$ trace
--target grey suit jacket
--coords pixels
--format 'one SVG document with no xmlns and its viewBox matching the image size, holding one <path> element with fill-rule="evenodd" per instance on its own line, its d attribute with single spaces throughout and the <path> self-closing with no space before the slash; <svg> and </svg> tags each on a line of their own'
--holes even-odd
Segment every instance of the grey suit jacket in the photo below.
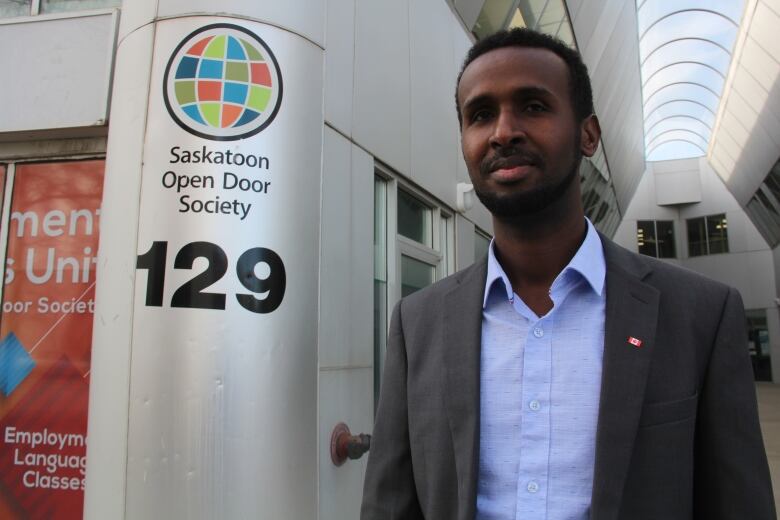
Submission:
<svg viewBox="0 0 780 520">
<path fill-rule="evenodd" d="M 602 236 L 607 267 L 606 288 L 605 344 L 591 511 L 591 520 L 693 519 L 771 520 L 776 518 L 767 462 L 758 423 L 755 391 L 746 343 L 746 323 L 738 292 L 694 273 L 626 251 Z M 487 262 L 483 261 L 402 300 L 393 312 L 379 403 L 365 481 L 361 518 L 365 520 L 472 520 L 475 515 L 479 448 L 481 315 Z M 640 348 L 627 343 L 631 336 L 642 339 Z"/>
</svg>

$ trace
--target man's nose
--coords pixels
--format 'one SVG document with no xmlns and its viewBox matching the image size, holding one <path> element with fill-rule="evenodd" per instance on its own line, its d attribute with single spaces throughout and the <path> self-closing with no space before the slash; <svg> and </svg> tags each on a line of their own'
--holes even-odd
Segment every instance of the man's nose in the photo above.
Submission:
<svg viewBox="0 0 780 520">
<path fill-rule="evenodd" d="M 514 112 L 510 110 L 504 110 L 499 114 L 490 139 L 491 147 L 498 148 L 517 144 L 523 141 L 526 137 L 525 131 L 520 120 Z"/>
</svg>

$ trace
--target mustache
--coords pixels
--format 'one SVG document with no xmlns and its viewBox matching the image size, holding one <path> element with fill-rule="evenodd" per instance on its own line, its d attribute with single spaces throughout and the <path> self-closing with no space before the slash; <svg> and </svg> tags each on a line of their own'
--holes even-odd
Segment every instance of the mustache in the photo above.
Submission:
<svg viewBox="0 0 780 520">
<path fill-rule="evenodd" d="M 533 165 L 541 169 L 545 166 L 543 158 L 539 155 L 533 152 L 516 147 L 507 147 L 500 149 L 493 155 L 482 160 L 480 164 L 480 174 L 487 175 L 495 170 L 502 169 L 513 168 L 519 166 Z"/>
</svg>

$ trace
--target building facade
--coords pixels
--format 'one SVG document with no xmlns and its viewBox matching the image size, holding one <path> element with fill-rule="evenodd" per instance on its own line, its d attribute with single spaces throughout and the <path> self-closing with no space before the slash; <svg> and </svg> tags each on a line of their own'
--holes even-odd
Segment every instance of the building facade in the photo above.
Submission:
<svg viewBox="0 0 780 520">
<path fill-rule="evenodd" d="M 263 514 L 273 518 L 339 520 L 358 517 L 365 458 L 335 465 L 330 452 L 334 427 L 343 422 L 354 433 L 371 432 L 390 312 L 399 298 L 467 266 L 486 252 L 492 230 L 489 213 L 474 199 L 461 155 L 454 99 L 455 80 L 466 52 L 475 40 L 505 26 L 527 26 L 553 34 L 580 50 L 592 76 L 595 106 L 603 131 L 600 150 L 580 170 L 585 211 L 598 229 L 625 247 L 694 269 L 738 288 L 747 307 L 757 377 L 780 378 L 779 254 L 780 190 L 772 191 L 780 142 L 777 43 L 767 37 L 780 11 L 776 1 L 747 0 L 707 155 L 673 161 L 647 162 L 639 5 L 632 0 L 292 0 L 285 2 L 181 0 L 0 0 L 0 41 L 8 51 L 0 60 L 8 76 L 0 88 L 0 169 L 3 181 L 0 249 L 6 260 L 0 339 L 0 460 L 5 462 L 0 516 L 4 518 L 118 518 L 244 518 Z M 747 101 L 754 126 L 742 128 L 735 146 L 733 118 L 745 113 Z M 757 105 L 749 94 L 757 81 L 765 101 Z M 771 70 L 756 79 L 754 68 Z"/>
</svg>

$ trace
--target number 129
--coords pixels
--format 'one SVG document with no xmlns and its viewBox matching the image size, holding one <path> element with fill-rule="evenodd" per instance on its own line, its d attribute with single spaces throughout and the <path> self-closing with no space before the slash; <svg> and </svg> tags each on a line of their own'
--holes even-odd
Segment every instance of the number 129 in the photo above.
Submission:
<svg viewBox="0 0 780 520">
<path fill-rule="evenodd" d="M 278 308 L 284 296 L 286 285 L 286 274 L 283 262 L 276 252 L 266 248 L 256 247 L 243 252 L 236 263 L 236 274 L 241 284 L 253 294 L 241 293 L 234 295 L 240 305 L 250 311 L 263 314 L 272 312 Z M 195 258 L 205 258 L 208 263 L 206 269 L 176 289 L 171 299 L 171 307 L 212 309 L 225 310 L 226 297 L 225 293 L 207 292 L 205 290 L 224 276 L 228 268 L 228 258 L 223 249 L 217 245 L 209 242 L 198 241 L 185 244 L 178 252 L 174 260 L 174 269 L 192 269 Z M 166 270 L 168 241 L 155 241 L 148 251 L 138 256 L 136 268 L 148 270 L 145 303 L 148 306 L 162 307 Z M 255 267 L 260 263 L 264 263 L 270 268 L 267 278 L 259 278 L 255 273 Z M 255 295 L 265 295 L 261 300 Z"/>
</svg>

